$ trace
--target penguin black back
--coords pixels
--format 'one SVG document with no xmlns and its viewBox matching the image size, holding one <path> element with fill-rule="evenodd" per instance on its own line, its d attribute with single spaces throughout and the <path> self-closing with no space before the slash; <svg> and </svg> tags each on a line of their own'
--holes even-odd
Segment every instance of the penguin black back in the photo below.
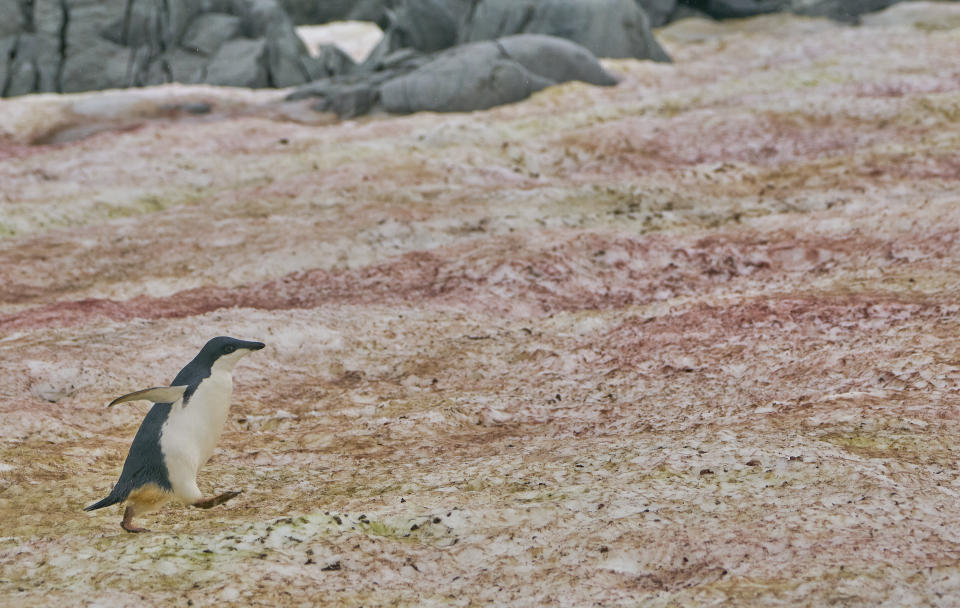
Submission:
<svg viewBox="0 0 960 608">
<path fill-rule="evenodd" d="M 153 482 L 165 491 L 171 490 L 168 471 L 161 452 L 160 439 L 162 427 L 169 414 L 173 403 L 156 403 L 150 410 L 143 421 L 132 443 L 119 479 L 107 497 L 84 508 L 84 511 L 92 511 L 124 501 L 134 489 Z"/>
</svg>

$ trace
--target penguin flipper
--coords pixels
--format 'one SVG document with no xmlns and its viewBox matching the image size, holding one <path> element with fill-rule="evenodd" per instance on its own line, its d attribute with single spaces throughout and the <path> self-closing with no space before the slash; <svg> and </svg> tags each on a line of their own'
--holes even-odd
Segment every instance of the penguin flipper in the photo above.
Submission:
<svg viewBox="0 0 960 608">
<path fill-rule="evenodd" d="M 120 403 L 141 400 L 145 400 L 157 403 L 171 403 L 175 402 L 181 398 L 188 387 L 186 386 L 171 386 L 169 387 L 154 387 L 130 393 L 117 398 L 107 405 L 108 408 Z"/>
</svg>

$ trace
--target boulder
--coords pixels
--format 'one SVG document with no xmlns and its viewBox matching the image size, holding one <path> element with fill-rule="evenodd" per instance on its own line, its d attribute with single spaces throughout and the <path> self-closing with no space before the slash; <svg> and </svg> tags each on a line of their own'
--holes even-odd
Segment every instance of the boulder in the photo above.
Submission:
<svg viewBox="0 0 960 608">
<path fill-rule="evenodd" d="M 506 37 L 496 41 L 501 51 L 509 59 L 518 63 L 526 69 L 555 83 L 571 81 L 580 81 L 599 86 L 613 86 L 618 81 L 602 67 L 594 56 L 585 48 L 567 40 L 549 36 L 533 34 Z"/>
<path fill-rule="evenodd" d="M 339 75 L 321 79 L 298 88 L 287 97 L 288 102 L 308 98 L 318 98 L 311 108 L 321 112 L 333 112 L 342 118 L 355 118 L 382 109 L 380 103 L 380 87 L 390 80 L 411 72 L 429 62 L 431 58 L 408 48 L 395 52 L 383 58 L 375 65 L 366 64 L 352 73 Z"/>
<path fill-rule="evenodd" d="M 270 80 L 268 75 L 266 42 L 262 39 L 237 39 L 223 44 L 207 66 L 204 81 L 210 84 L 240 86 L 252 88 L 260 88 L 268 86 Z"/>
<path fill-rule="evenodd" d="M 213 56 L 226 41 L 240 37 L 243 26 L 242 19 L 237 16 L 220 13 L 208 13 L 197 16 L 187 27 L 181 39 L 180 45 L 184 50 L 206 56 Z"/>
<path fill-rule="evenodd" d="M 274 0 L 167 0 L 158 3 L 152 0 L 0 0 L 0 10 L 6 17 L 0 28 L 0 93 L 6 96 L 37 92 L 70 92 L 178 82 L 257 87 L 290 87 L 334 74 L 337 69 L 349 69 L 354 64 L 332 47 L 323 49 L 319 58 L 310 56 L 282 7 Z"/>
<path fill-rule="evenodd" d="M 559 82 L 578 80 L 599 85 L 611 85 L 617 83 L 585 48 L 563 39 L 538 35 L 519 35 L 498 40 L 472 43 L 456 47 L 440 54 L 428 63 L 408 74 L 389 80 L 381 88 L 380 95 L 384 110 L 396 113 L 424 111 L 446 112 L 479 110 L 522 100 L 534 93 Z"/>
<path fill-rule="evenodd" d="M 328 78 L 300 87 L 288 96 L 288 100 L 316 97 L 320 100 L 313 106 L 314 110 L 335 112 L 342 117 L 352 117 L 380 110 L 396 113 L 469 111 L 484 109 L 521 100 L 542 89 L 557 83 L 575 80 L 602 86 L 616 85 L 616 79 L 605 70 L 588 50 L 568 40 L 544 35 L 524 34 L 500 39 L 465 44 L 429 56 L 409 49 L 397 51 L 383 58 L 375 65 L 369 65 L 350 74 Z"/>
<path fill-rule="evenodd" d="M 599 57 L 652 59 L 656 61 L 669 61 L 669 57 L 653 37 L 647 15 L 635 0 L 480 0 L 467 18 L 460 32 L 460 41 L 465 42 L 489 40 L 522 33 L 544 34 L 567 39 L 581 45 Z"/>
<path fill-rule="evenodd" d="M 381 24 L 384 34 L 380 41 L 365 59 L 362 69 L 371 70 L 381 63 L 385 57 L 401 49 L 412 49 L 426 54 L 449 48 L 457 44 L 459 33 L 458 17 L 449 9 L 449 5 L 442 0 L 403 0 L 395 10 L 390 10 L 385 13 L 385 22 Z"/>
<path fill-rule="evenodd" d="M 388 81 L 381 89 L 381 98 L 386 111 L 397 113 L 410 113 L 420 111 L 449 112 L 485 109 L 498 105 L 519 101 L 555 82 L 531 72 L 518 62 L 507 56 L 496 42 L 487 41 L 464 45 L 450 50 L 414 72 Z"/>
</svg>

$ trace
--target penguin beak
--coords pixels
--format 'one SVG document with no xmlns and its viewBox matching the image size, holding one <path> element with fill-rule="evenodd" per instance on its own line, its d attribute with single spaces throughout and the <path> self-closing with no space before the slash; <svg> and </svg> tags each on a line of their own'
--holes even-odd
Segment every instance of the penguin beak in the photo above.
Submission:
<svg viewBox="0 0 960 608">
<path fill-rule="evenodd" d="M 254 351 L 262 349 L 265 347 L 265 344 L 261 342 L 254 342 L 246 342 L 243 347 L 251 351 Z"/>
</svg>

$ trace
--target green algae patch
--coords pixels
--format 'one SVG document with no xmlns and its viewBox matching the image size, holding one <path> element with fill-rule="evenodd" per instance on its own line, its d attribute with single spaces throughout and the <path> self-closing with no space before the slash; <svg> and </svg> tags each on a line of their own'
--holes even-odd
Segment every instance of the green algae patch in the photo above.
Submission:
<svg viewBox="0 0 960 608">
<path fill-rule="evenodd" d="M 143 195 L 134 200 L 129 203 L 124 204 L 110 203 L 101 203 L 92 209 L 106 219 L 111 219 L 138 216 L 138 215 L 157 212 L 178 203 L 175 197 L 164 199 L 154 195 Z"/>
<path fill-rule="evenodd" d="M 110 220 L 135 217 L 160 212 L 177 205 L 189 205 L 205 199 L 206 193 L 195 191 L 176 191 L 156 193 L 145 193 L 136 186 L 117 186 L 110 188 L 102 188 L 95 193 L 81 191 L 51 196 L 41 201 L 24 198 L 19 204 L 7 206 L 6 221 L 0 224 L 0 238 L 24 236 L 53 229 L 79 227 L 97 225 Z"/>
<path fill-rule="evenodd" d="M 842 448 L 856 455 L 868 458 L 889 459 L 916 464 L 936 464 L 949 465 L 954 461 L 952 444 L 948 444 L 938 437 L 931 437 L 929 433 L 917 433 L 882 429 L 874 431 L 861 430 L 842 432 L 832 432 L 820 435 L 818 439 Z"/>
</svg>

